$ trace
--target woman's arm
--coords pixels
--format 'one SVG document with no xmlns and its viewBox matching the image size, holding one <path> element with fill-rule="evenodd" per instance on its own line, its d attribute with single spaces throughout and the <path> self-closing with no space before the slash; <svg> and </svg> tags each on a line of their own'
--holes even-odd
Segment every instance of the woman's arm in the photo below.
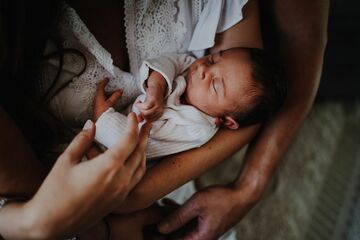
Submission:
<svg viewBox="0 0 360 240">
<path fill-rule="evenodd" d="M 124 200 L 128 193 L 142 177 L 145 171 L 145 151 L 150 128 L 150 124 L 145 124 L 139 132 L 138 124 L 135 114 L 130 114 L 128 118 L 127 127 L 122 137 L 112 148 L 88 161 L 81 161 L 93 143 L 95 132 L 95 125 L 89 121 L 58 159 L 50 172 L 42 183 L 39 189 L 31 199 L 25 202 L 9 203 L 0 209 L 0 237 L 12 239 L 57 239 L 69 237 L 75 233 L 84 232 L 114 209 Z M 11 169 L 4 169 L 11 180 Z M 15 157 L 14 161 L 19 161 Z"/>
<path fill-rule="evenodd" d="M 288 96 L 285 103 L 279 113 L 264 125 L 260 133 L 250 147 L 245 158 L 244 167 L 234 184 L 227 188 L 223 187 L 211 187 L 194 195 L 188 202 L 161 224 L 160 230 L 164 233 L 170 232 L 184 225 L 188 220 L 198 217 L 202 219 L 196 231 L 191 233 L 191 239 L 212 239 L 218 237 L 239 221 L 259 201 L 283 155 L 299 129 L 313 102 L 319 84 L 327 35 L 327 22 L 329 6 L 329 0 L 309 1 L 300 0 L 294 1 L 276 0 L 271 3 L 273 16 L 276 22 L 280 60 L 284 65 L 284 76 L 289 82 Z M 222 199 L 222 204 L 217 204 L 220 195 Z"/>
<path fill-rule="evenodd" d="M 167 157 L 152 168 L 147 171 L 144 177 L 131 193 L 117 212 L 129 212 L 147 207 L 157 200 L 189 181 L 199 176 L 218 164 L 227 159 L 250 141 L 255 135 L 259 127 L 257 124 L 256 125 L 241 129 L 235 131 L 222 129 L 207 143 L 199 148 L 177 154 Z M 244 7 L 244 19 L 240 22 L 231 28 L 217 36 L 217 43 L 214 49 L 217 51 L 237 46 L 258 47 L 262 47 L 262 43 L 258 15 L 258 10 L 257 1 L 252 0 Z M 237 32 L 241 37 L 238 38 L 230 37 Z M 242 34 L 249 30 L 252 34 Z"/>
</svg>

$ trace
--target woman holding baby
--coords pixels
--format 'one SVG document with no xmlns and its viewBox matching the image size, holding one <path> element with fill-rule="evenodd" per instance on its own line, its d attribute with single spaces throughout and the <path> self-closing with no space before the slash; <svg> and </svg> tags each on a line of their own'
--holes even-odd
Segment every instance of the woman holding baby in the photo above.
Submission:
<svg viewBox="0 0 360 240">
<path fill-rule="evenodd" d="M 131 239 L 138 237 L 143 225 L 157 224 L 161 233 L 167 234 L 183 226 L 191 219 L 199 219 L 197 226 L 187 237 L 194 239 L 213 239 L 219 237 L 243 217 L 260 199 L 275 169 L 311 106 L 319 83 L 323 54 L 326 42 L 326 32 L 328 1 L 274 1 L 268 6 L 262 3 L 274 22 L 277 47 L 276 54 L 280 62 L 286 63 L 284 76 L 289 82 L 288 96 L 281 110 L 263 125 L 256 138 L 252 142 L 245 159 L 245 164 L 238 178 L 228 186 L 211 187 L 195 194 L 183 205 L 164 219 L 165 211 L 155 206 L 149 208 L 155 201 L 229 157 L 253 138 L 260 126 L 252 126 L 235 131 L 221 130 L 207 143 L 200 148 L 170 156 L 145 171 L 144 152 L 150 127 L 147 123 L 138 132 L 136 116 L 129 114 L 127 131 L 115 146 L 102 153 L 92 143 L 96 131 L 93 122 L 87 122 L 82 130 L 66 148 L 53 149 L 70 138 L 73 128 L 78 128 L 91 118 L 92 99 L 98 82 L 106 77 L 110 79 L 108 91 L 113 92 L 119 88 L 123 89 L 122 97 L 116 104 L 118 108 L 126 105 L 137 93 L 137 89 L 130 79 L 143 60 L 169 52 L 191 52 L 198 56 L 204 55 L 205 51 L 216 52 L 235 47 L 263 48 L 260 28 L 259 5 L 258 1 L 176 1 L 89 1 L 75 0 L 64 3 L 59 1 L 36 3 L 1 1 L 1 72 L 2 76 L 0 129 L 2 133 L 0 149 L 1 195 L 7 198 L 0 211 L 0 234 L 5 238 L 14 239 L 63 238 L 77 236 L 85 238 L 91 234 L 97 234 L 99 240 L 107 237 Z M 61 70 L 55 84 L 46 80 L 58 75 L 59 66 Z M 38 83 L 40 62 L 43 68 L 41 79 Z M 63 59 L 58 57 L 59 48 L 65 54 Z M 107 215 L 115 210 L 121 215 Z M 50 147 L 50 139 L 57 143 Z M 139 228 L 134 227 L 134 222 L 138 222 Z M 50 162 L 56 159 L 55 166 Z"/>
</svg>

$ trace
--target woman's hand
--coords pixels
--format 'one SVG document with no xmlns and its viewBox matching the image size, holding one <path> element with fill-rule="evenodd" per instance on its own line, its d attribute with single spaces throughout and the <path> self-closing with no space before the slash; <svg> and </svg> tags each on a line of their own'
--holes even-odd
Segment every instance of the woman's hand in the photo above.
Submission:
<svg viewBox="0 0 360 240">
<path fill-rule="evenodd" d="M 26 238 L 64 238 L 83 231 L 90 227 L 114 209 L 119 206 L 129 192 L 143 176 L 145 169 L 145 152 L 150 126 L 146 123 L 139 132 L 137 118 L 132 112 L 128 117 L 128 124 L 123 136 L 114 147 L 88 161 L 82 161 L 85 154 L 93 142 L 95 131 L 95 125 L 90 121 L 85 125 L 84 130 L 79 133 L 60 157 L 34 197 L 28 202 L 20 206 L 16 206 L 16 210 L 28 225 L 23 228 L 29 232 Z M 17 235 L 11 235 L 11 226 L 0 233 L 6 238 L 24 238 Z M 2 215 L 6 210 L 11 211 L 11 203 L 2 210 Z"/>
</svg>

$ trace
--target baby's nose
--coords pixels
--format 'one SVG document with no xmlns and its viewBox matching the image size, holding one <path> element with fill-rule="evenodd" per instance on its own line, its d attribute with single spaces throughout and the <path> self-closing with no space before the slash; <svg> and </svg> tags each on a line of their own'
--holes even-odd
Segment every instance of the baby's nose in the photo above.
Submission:
<svg viewBox="0 0 360 240">
<path fill-rule="evenodd" d="M 201 79 L 204 80 L 206 78 L 207 74 L 207 69 L 206 65 L 200 65 L 199 68 L 199 74 Z"/>
</svg>

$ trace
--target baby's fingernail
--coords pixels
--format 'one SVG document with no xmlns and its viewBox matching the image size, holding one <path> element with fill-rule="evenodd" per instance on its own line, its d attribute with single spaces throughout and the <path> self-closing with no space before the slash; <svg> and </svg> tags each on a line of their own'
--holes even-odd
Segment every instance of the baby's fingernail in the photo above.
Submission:
<svg viewBox="0 0 360 240">
<path fill-rule="evenodd" d="M 92 128 L 93 127 L 93 123 L 90 119 L 88 120 L 87 120 L 83 128 L 84 130 L 88 130 Z"/>
</svg>

